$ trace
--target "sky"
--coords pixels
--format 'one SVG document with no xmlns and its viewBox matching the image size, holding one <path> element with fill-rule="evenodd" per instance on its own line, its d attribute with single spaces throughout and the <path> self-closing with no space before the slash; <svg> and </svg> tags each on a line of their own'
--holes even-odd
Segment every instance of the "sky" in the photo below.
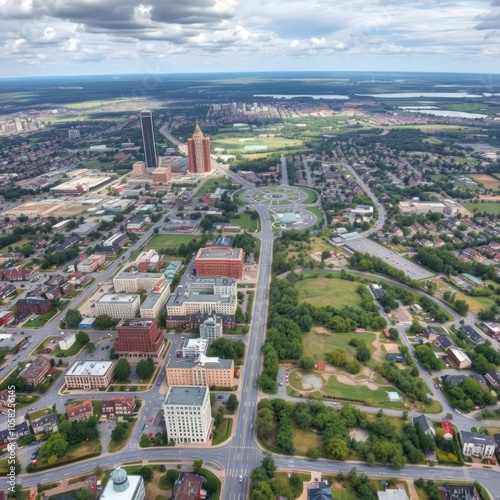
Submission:
<svg viewBox="0 0 500 500">
<path fill-rule="evenodd" d="M 145 73 L 187 73 L 277 71 L 410 71 L 500 73 L 500 0 L 150 0 L 0 0 L 0 77 Z"/>
</svg>

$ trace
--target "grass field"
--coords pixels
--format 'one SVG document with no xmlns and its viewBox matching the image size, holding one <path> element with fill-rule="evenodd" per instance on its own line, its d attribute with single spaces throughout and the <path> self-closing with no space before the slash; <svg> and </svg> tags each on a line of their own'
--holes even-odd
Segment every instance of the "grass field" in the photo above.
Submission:
<svg viewBox="0 0 500 500">
<path fill-rule="evenodd" d="M 283 137 L 277 136 L 275 137 L 233 137 L 217 139 L 217 137 L 211 139 L 211 144 L 212 148 L 224 148 L 227 153 L 236 152 L 250 152 L 245 150 L 245 146 L 267 146 L 266 152 L 289 148 L 296 148 L 304 146 L 302 140 L 287 139 Z"/>
<path fill-rule="evenodd" d="M 486 212 L 492 215 L 500 215 L 500 203 L 493 203 L 482 202 L 478 203 L 464 203 L 462 204 L 465 208 L 473 213 L 478 210 L 482 212 Z"/>
<path fill-rule="evenodd" d="M 482 190 L 481 186 L 465 184 L 461 182 L 456 179 L 456 175 L 452 175 L 451 178 L 453 182 L 458 188 L 463 189 L 468 189 L 473 191 L 478 190 Z M 431 179 L 435 181 L 443 180 L 447 180 L 449 176 L 441 174 L 433 174 L 432 176 L 431 174 Z M 467 178 L 468 177 L 472 178 L 474 176 L 467 174 Z M 466 175 L 464 174 L 456 174 L 459 175 Z"/>
<path fill-rule="evenodd" d="M 297 282 L 296 287 L 299 292 L 299 300 L 313 304 L 317 306 L 330 306 L 338 308 L 345 306 L 349 306 L 356 307 L 361 310 L 361 298 L 356 290 L 360 285 L 359 283 L 342 280 L 338 278 L 329 279 L 324 277 L 322 278 L 310 278 Z"/>
<path fill-rule="evenodd" d="M 317 201 L 318 197 L 317 193 L 313 190 L 311 189 L 301 188 L 301 191 L 307 193 L 307 198 L 304 203 L 307 204 L 315 203 Z"/>
<path fill-rule="evenodd" d="M 212 446 L 214 446 L 222 443 L 228 439 L 230 435 L 232 430 L 233 420 L 230 418 L 224 418 L 221 425 L 217 430 L 217 435 L 212 441 Z"/>
<path fill-rule="evenodd" d="M 128 426 L 126 430 L 124 439 L 122 441 L 118 442 L 111 440 L 109 444 L 108 449 L 109 453 L 114 453 L 124 448 L 127 444 L 130 438 L 132 432 L 137 422 L 137 420 L 132 421 L 134 422 L 128 422 Z"/>
<path fill-rule="evenodd" d="M 164 248 L 178 248 L 182 244 L 186 244 L 193 240 L 197 240 L 200 238 L 197 238 L 192 235 L 186 234 L 159 234 L 155 235 L 146 243 L 145 248 L 149 249 L 153 249 L 158 251 Z"/>
<path fill-rule="evenodd" d="M 98 108 L 115 104 L 128 101 L 128 99 L 113 99 L 111 100 L 97 100 L 83 101 L 78 103 L 74 103 L 63 105 L 64 108 L 71 109 L 87 109 Z"/>
<path fill-rule="evenodd" d="M 0 249 L 0 253 L 5 253 L 9 252 L 9 247 L 15 248 L 16 247 L 21 247 L 29 243 L 31 240 L 27 238 L 24 238 L 11 245 L 9 245 Z"/>
<path fill-rule="evenodd" d="M 51 319 L 60 311 L 56 310 L 52 310 L 47 313 L 39 316 L 36 320 L 32 321 L 30 320 L 26 322 L 24 326 L 34 328 L 38 328 L 45 325 Z"/>
<path fill-rule="evenodd" d="M 324 217 L 322 211 L 317 207 L 309 207 L 311 208 L 307 208 L 306 210 L 312 213 L 316 216 L 317 222 L 316 220 L 316 225 L 319 227 L 323 223 L 324 219 Z"/>
<path fill-rule="evenodd" d="M 207 179 L 207 180 L 197 192 L 197 196 L 200 196 L 207 192 L 214 192 L 217 187 L 221 187 L 227 184 L 227 180 L 223 177 L 214 177 L 216 178 L 211 178 Z"/>
<path fill-rule="evenodd" d="M 246 229 L 250 232 L 256 232 L 260 227 L 259 223 L 260 219 L 252 219 L 249 213 L 243 213 L 238 216 L 240 217 L 235 217 L 231 219 L 231 223 L 233 223 L 240 226 L 241 228 Z"/>
<path fill-rule="evenodd" d="M 87 456 L 91 456 L 97 454 L 101 454 L 102 450 L 102 446 L 100 440 L 93 440 L 77 444 L 73 445 L 69 445 L 65 453 L 60 457 L 59 457 L 53 467 L 63 464 L 68 461 L 76 459 L 81 459 Z M 47 466 L 46 462 L 39 460 L 39 466 Z"/>
<path fill-rule="evenodd" d="M 490 175 L 484 174 L 470 174 L 469 177 L 470 177 L 477 182 L 482 184 L 484 185 L 486 189 L 499 190 L 500 188 L 500 181 Z"/>
</svg>

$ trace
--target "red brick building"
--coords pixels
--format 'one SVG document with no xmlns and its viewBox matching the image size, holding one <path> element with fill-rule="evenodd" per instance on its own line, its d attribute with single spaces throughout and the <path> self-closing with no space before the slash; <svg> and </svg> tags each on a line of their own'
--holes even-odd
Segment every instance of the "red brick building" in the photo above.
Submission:
<svg viewBox="0 0 500 500">
<path fill-rule="evenodd" d="M 200 248 L 195 258 L 196 276 L 203 277 L 229 277 L 237 279 L 242 279 L 245 254 L 241 248 L 222 247 Z"/>
<path fill-rule="evenodd" d="M 192 137 L 187 140 L 189 167 L 189 173 L 207 173 L 211 172 L 210 141 L 209 137 L 204 137 L 204 136 L 197 122 L 196 123 L 195 129 Z"/>
<path fill-rule="evenodd" d="M 160 353 L 164 345 L 164 340 L 162 332 L 158 330 L 156 319 L 148 319 L 136 318 L 134 319 L 122 319 L 116 328 L 118 335 L 117 339 L 114 344 L 115 351 L 120 355 L 141 357 L 156 356 Z"/>
<path fill-rule="evenodd" d="M 86 400 L 79 404 L 66 408 L 66 413 L 69 421 L 78 421 L 85 420 L 93 416 L 93 406 L 91 400 Z"/>
<path fill-rule="evenodd" d="M 39 297 L 28 297 L 30 298 L 19 299 L 16 304 L 18 312 L 27 312 L 33 314 L 44 314 L 50 311 L 51 307 L 51 301 L 45 298 Z"/>
<path fill-rule="evenodd" d="M 11 311 L 3 311 L 1 312 L 0 313 L 0 326 L 8 325 L 9 324 L 13 321 L 15 317 L 13 312 Z"/>
<path fill-rule="evenodd" d="M 28 385 L 34 387 L 38 386 L 45 378 L 47 374 L 51 369 L 50 360 L 42 355 L 38 355 L 31 363 L 31 364 L 20 376 L 25 379 Z"/>
</svg>

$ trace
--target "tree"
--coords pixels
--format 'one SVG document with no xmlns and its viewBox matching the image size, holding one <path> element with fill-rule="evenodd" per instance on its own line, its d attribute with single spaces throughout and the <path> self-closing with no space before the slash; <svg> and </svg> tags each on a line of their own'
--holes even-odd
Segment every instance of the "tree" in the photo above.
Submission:
<svg viewBox="0 0 500 500">
<path fill-rule="evenodd" d="M 370 351 L 366 345 L 365 343 L 361 343 L 357 348 L 356 355 L 356 359 L 361 362 L 366 362 L 370 359 L 371 355 Z"/>
<path fill-rule="evenodd" d="M 313 358 L 309 356 L 301 356 L 299 364 L 300 368 L 307 372 L 308 372 L 312 371 L 315 367 L 315 362 Z"/>
<path fill-rule="evenodd" d="M 153 478 L 153 470 L 151 467 L 147 466 L 143 466 L 136 472 L 143 478 L 145 482 L 150 482 Z"/>
<path fill-rule="evenodd" d="M 344 438 L 339 436 L 333 436 L 328 442 L 326 446 L 326 450 L 329 457 L 333 459 L 340 460 L 344 460 L 348 457 L 349 453 L 349 449 L 347 444 Z"/>
<path fill-rule="evenodd" d="M 236 396 L 237 395 L 231 394 L 228 398 L 226 405 L 227 409 L 230 411 L 234 411 L 238 408 L 239 402 Z"/>
<path fill-rule="evenodd" d="M 121 358 L 117 363 L 115 369 L 115 376 L 118 381 L 126 381 L 130 375 L 131 373 L 131 369 L 130 364 L 127 359 L 123 358 Z"/>
<path fill-rule="evenodd" d="M 462 300 L 456 300 L 454 304 L 454 308 L 457 313 L 463 316 L 467 315 L 469 309 L 469 305 L 466 301 Z"/>
<path fill-rule="evenodd" d="M 309 448 L 307 451 L 307 455 L 308 457 L 313 459 L 316 460 L 321 457 L 321 451 L 317 448 Z"/>
<path fill-rule="evenodd" d="M 201 472 L 203 465 L 203 460 L 199 459 L 198 460 L 194 460 L 193 467 L 194 465 L 194 471 L 197 475 L 198 474 Z"/>
<path fill-rule="evenodd" d="M 272 410 L 268 408 L 263 408 L 258 411 L 257 415 L 256 424 L 256 431 L 258 436 L 263 439 L 267 439 L 276 433 L 276 424 L 274 418 L 274 414 Z"/>
<path fill-rule="evenodd" d="M 64 321 L 65 328 L 72 329 L 76 329 L 82 320 L 83 318 L 81 314 L 78 310 L 69 309 L 66 314 Z"/>
<path fill-rule="evenodd" d="M 245 320 L 245 315 L 243 312 L 242 308 L 239 306 L 238 306 L 235 313 L 235 322 L 238 323 L 243 323 Z"/>
<path fill-rule="evenodd" d="M 89 343 L 90 342 L 90 338 L 88 334 L 82 331 L 79 331 L 76 335 L 76 341 L 80 343 L 81 345 L 85 345 Z"/>
<path fill-rule="evenodd" d="M 114 319 L 107 315 L 98 315 L 95 320 L 94 324 L 94 328 L 98 330 L 108 330 L 114 327 L 116 323 Z"/>
<path fill-rule="evenodd" d="M 58 457 L 62 456 L 68 447 L 68 443 L 64 437 L 60 432 L 55 434 L 51 435 L 44 445 L 40 449 L 39 453 L 41 458 L 47 460 L 53 456 Z"/>
<path fill-rule="evenodd" d="M 270 454 L 265 454 L 265 455 L 262 461 L 262 465 L 269 479 L 273 477 L 276 470 L 276 466 L 274 460 Z"/>
<path fill-rule="evenodd" d="M 121 442 L 125 439 L 127 430 L 128 428 L 128 423 L 124 422 L 121 422 L 117 423 L 111 434 L 111 437 L 113 441 L 117 442 Z"/>
<path fill-rule="evenodd" d="M 76 500 L 93 500 L 93 496 L 92 491 L 88 488 L 83 488 L 79 490 L 78 491 L 76 495 Z"/>
<path fill-rule="evenodd" d="M 148 379 L 153 375 L 155 368 L 154 362 L 152 358 L 146 358 L 148 359 L 139 361 L 136 367 L 136 372 L 138 376 L 142 379 Z"/>
</svg>

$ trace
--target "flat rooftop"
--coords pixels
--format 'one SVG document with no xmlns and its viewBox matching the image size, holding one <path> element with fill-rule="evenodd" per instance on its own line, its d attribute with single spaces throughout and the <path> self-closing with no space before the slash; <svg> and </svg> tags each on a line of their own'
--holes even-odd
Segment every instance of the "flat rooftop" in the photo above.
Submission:
<svg viewBox="0 0 500 500">
<path fill-rule="evenodd" d="M 66 372 L 64 376 L 104 376 L 113 365 L 115 361 L 91 361 L 82 360 L 78 361 L 75 361 Z"/>
<path fill-rule="evenodd" d="M 158 280 L 164 277 L 164 273 L 147 273 L 121 272 L 113 279 L 120 280 L 125 280 L 148 279 L 156 279 Z"/>
<path fill-rule="evenodd" d="M 117 326 L 117 328 L 119 327 L 138 328 L 148 328 L 152 325 L 155 320 L 151 319 L 143 319 L 137 318 L 135 319 L 122 319 Z"/>
<path fill-rule="evenodd" d="M 205 396 L 208 392 L 208 387 L 188 386 L 171 386 L 165 398 L 164 405 L 187 405 L 202 406 Z"/>
<path fill-rule="evenodd" d="M 75 189 L 80 185 L 88 190 L 98 186 L 103 183 L 110 181 L 112 177 L 95 177 L 85 176 L 68 181 L 57 186 L 51 188 L 49 190 L 54 192 L 62 190 Z"/>
<path fill-rule="evenodd" d="M 175 369 L 176 368 L 192 368 L 196 366 L 200 366 L 207 369 L 231 369 L 233 366 L 233 359 L 222 359 L 218 357 L 208 357 L 202 354 L 200 354 L 198 358 L 194 359 L 184 358 L 170 358 L 165 368 Z"/>
<path fill-rule="evenodd" d="M 225 248 L 217 247 L 208 248 L 200 249 L 197 255 L 196 254 L 196 259 L 236 259 L 240 258 L 242 250 L 239 248 L 231 248 L 227 247 Z"/>
<path fill-rule="evenodd" d="M 101 303 L 126 303 L 133 302 L 140 294 L 105 294 L 96 302 Z"/>
</svg>

